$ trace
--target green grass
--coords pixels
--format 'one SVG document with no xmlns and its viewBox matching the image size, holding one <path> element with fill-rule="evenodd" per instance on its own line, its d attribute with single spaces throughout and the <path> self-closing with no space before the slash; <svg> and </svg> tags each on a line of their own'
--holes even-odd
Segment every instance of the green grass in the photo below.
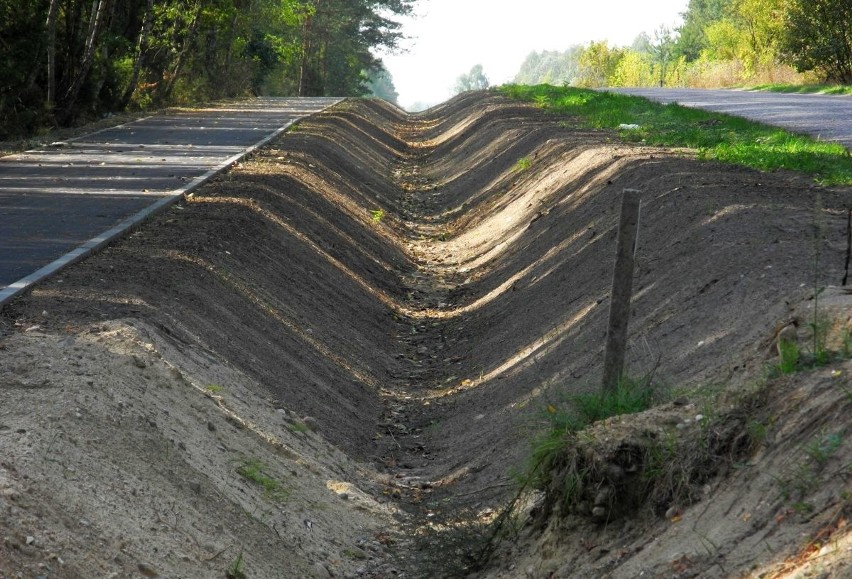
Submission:
<svg viewBox="0 0 852 579">
<path fill-rule="evenodd" d="M 567 397 L 564 403 L 547 405 L 546 412 L 550 427 L 540 438 L 534 441 L 530 469 L 527 475 L 535 478 L 537 470 L 546 477 L 549 470 L 548 466 L 569 444 L 568 435 L 578 432 L 592 424 L 610 417 L 641 412 L 651 407 L 656 401 L 656 390 L 645 381 L 640 382 L 624 379 L 614 392 L 599 392 L 575 394 Z"/>
<path fill-rule="evenodd" d="M 289 490 L 266 472 L 267 467 L 260 459 L 245 459 L 237 468 L 237 473 L 248 480 L 261 487 L 267 497 L 276 502 L 283 502 L 289 495 Z"/>
<path fill-rule="evenodd" d="M 310 429 L 307 425 L 299 421 L 295 421 L 287 426 L 293 432 L 300 433 L 304 433 L 310 431 Z"/>
<path fill-rule="evenodd" d="M 852 185 L 852 156 L 842 145 L 817 141 L 811 138 L 725 114 L 708 112 L 673 104 L 663 105 L 640 97 L 567 87 L 507 85 L 500 88 L 503 94 L 512 98 L 535 103 L 543 109 L 580 119 L 587 127 L 616 130 L 622 124 L 637 124 L 640 128 L 619 131 L 622 140 L 658 146 L 690 148 L 696 150 L 700 158 L 713 159 L 763 170 L 787 169 L 811 175 L 819 182 L 828 185 Z"/>
<path fill-rule="evenodd" d="M 375 209 L 370 211 L 372 219 L 375 223 L 380 223 L 385 216 L 385 211 L 382 209 Z"/>
<path fill-rule="evenodd" d="M 780 84 L 764 84 L 751 87 L 746 87 L 746 90 L 762 91 L 782 93 L 809 94 L 852 95 L 852 86 L 846 85 L 822 85 L 818 84 L 802 85 Z"/>
<path fill-rule="evenodd" d="M 796 372 L 799 367 L 800 352 L 798 345 L 794 342 L 786 340 L 781 340 L 778 345 L 779 357 L 780 359 L 777 368 L 781 374 L 790 374 Z"/>
<path fill-rule="evenodd" d="M 246 575 L 244 569 L 244 556 L 242 550 L 236 558 L 227 569 L 226 574 L 226 579 L 246 579 Z"/>
<path fill-rule="evenodd" d="M 513 169 L 516 172 L 523 172 L 531 167 L 531 160 L 527 157 L 523 157 L 517 161 Z"/>
</svg>

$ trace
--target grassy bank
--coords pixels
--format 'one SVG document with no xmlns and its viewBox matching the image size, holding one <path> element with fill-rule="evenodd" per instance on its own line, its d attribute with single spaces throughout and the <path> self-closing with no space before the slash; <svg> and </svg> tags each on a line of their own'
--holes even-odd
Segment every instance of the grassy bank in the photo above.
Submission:
<svg viewBox="0 0 852 579">
<path fill-rule="evenodd" d="M 725 114 L 707 112 L 674 104 L 662 105 L 640 97 L 565 87 L 507 85 L 500 88 L 502 93 L 512 98 L 532 102 L 546 109 L 580 119 L 587 126 L 604 129 L 617 129 L 626 141 L 669 147 L 683 147 L 695 149 L 700 157 L 743 165 L 763 170 L 787 169 L 811 175 L 819 182 L 828 185 L 852 185 L 852 158 L 846 148 L 839 144 L 820 142 L 812 138 Z M 636 127 L 618 129 L 622 124 Z"/>
<path fill-rule="evenodd" d="M 780 84 L 764 84 L 751 87 L 747 87 L 747 90 L 797 94 L 818 94 L 841 95 L 852 95 L 852 86 L 842 85 L 802 85 Z"/>
</svg>

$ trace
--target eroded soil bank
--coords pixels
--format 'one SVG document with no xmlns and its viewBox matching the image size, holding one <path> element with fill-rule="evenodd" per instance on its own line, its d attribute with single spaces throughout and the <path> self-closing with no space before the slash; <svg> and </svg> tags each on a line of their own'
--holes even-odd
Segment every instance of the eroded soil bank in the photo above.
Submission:
<svg viewBox="0 0 852 579">
<path fill-rule="evenodd" d="M 766 366 L 775 363 L 775 334 L 795 320 L 805 350 L 816 287 L 839 284 L 845 272 L 847 190 L 824 190 L 793 174 L 770 174 L 694 160 L 688 154 L 622 145 L 613 134 L 583 130 L 574 123 L 488 93 L 472 93 L 411 117 L 378 101 L 348 101 L 301 124 L 282 139 L 132 234 L 7 307 L 0 319 L 0 577 L 225 577 L 421 577 L 479 575 L 508 577 L 775 576 L 817 571 L 842 576 L 852 555 L 845 523 L 850 511 L 850 366 L 846 361 L 766 382 Z M 617 519 L 598 521 L 557 509 L 489 542 L 494 519 L 519 488 L 512 472 L 524 469 L 534 435 L 547 425 L 547 409 L 569 393 L 594 390 L 599 382 L 619 198 L 625 186 L 643 190 L 643 206 L 631 329 L 630 372 L 639 375 L 652 369 L 675 401 L 637 417 L 616 419 L 595 428 L 595 441 L 617 440 L 647 431 L 661 437 L 701 430 L 703 417 L 737 410 L 738 393 L 765 387 L 759 405 L 741 409 L 739 427 L 763 433 L 704 479 L 692 505 L 652 504 Z M 843 290 L 830 290 L 822 310 L 840 351 L 852 309 Z M 539 509 L 544 499 L 533 492 L 523 502 Z M 485 546 L 493 557 L 478 569 Z"/>
</svg>

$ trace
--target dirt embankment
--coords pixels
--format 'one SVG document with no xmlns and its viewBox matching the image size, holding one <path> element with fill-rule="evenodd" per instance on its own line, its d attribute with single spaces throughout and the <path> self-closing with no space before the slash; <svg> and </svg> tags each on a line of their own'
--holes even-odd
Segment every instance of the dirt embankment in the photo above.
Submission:
<svg viewBox="0 0 852 579">
<path fill-rule="evenodd" d="M 408 116 L 380 102 L 350 101 L 300 124 L 295 131 L 141 229 L 4 309 L 0 345 L 0 577 L 200 576 L 298 577 L 307 576 L 455 576 L 469 572 L 496 513 L 516 491 L 510 472 L 523 466 L 547 405 L 568 393 L 594 389 L 599 378 L 619 197 L 625 186 L 644 191 L 631 332 L 630 371 L 639 374 L 653 367 L 681 400 L 624 426 L 601 425 L 601 439 L 629 430 L 671 427 L 708 410 L 710 394 L 757 384 L 772 353 L 774 334 L 795 318 L 804 338 L 814 286 L 838 284 L 844 273 L 847 191 L 821 189 L 792 174 L 765 174 L 618 143 L 612 134 L 585 131 L 570 121 L 485 93 L 463 95 L 422 115 Z M 849 514 L 849 366 L 840 364 L 779 381 L 745 425 L 766 430 L 739 472 L 709 477 L 695 506 L 657 505 L 606 525 L 560 513 L 521 531 L 520 542 L 499 546 L 484 575 L 514 577 L 738 575 L 754 569 L 814 568 L 801 535 L 827 532 L 836 548 L 817 560 L 841 574 L 835 553 L 850 555 L 843 522 Z M 802 476 L 817 482 L 790 490 L 814 440 L 832 440 L 832 451 Z M 842 293 L 836 293 L 831 322 L 848 325 L 850 311 Z"/>
</svg>

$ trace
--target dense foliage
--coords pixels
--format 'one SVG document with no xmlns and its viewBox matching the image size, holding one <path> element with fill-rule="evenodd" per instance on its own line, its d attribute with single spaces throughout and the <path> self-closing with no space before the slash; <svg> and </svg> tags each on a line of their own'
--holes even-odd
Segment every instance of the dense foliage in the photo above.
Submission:
<svg viewBox="0 0 852 579">
<path fill-rule="evenodd" d="M 828 80 L 852 85 L 852 0 L 794 0 L 785 16 L 786 35 L 782 47 L 784 57 L 801 70 L 817 70 Z"/>
<path fill-rule="evenodd" d="M 719 86 L 809 80 L 833 83 L 852 83 L 852 0 L 690 0 L 682 25 L 674 31 L 662 25 L 652 36 L 641 34 L 630 48 L 611 46 L 604 42 L 593 42 L 584 46 L 573 46 L 563 53 L 546 52 L 530 54 L 515 79 L 517 83 L 532 84 L 545 83 L 592 87 L 609 86 Z"/>
<path fill-rule="evenodd" d="M 367 79 L 381 77 L 381 63 L 370 51 L 374 48 L 394 49 L 402 35 L 395 17 L 409 13 L 416 0 L 0 0 L 0 137 L 31 131 L 44 124 L 67 124 L 84 117 L 117 110 L 184 103 L 249 94 L 308 95 L 359 95 L 368 92 Z"/>
</svg>

